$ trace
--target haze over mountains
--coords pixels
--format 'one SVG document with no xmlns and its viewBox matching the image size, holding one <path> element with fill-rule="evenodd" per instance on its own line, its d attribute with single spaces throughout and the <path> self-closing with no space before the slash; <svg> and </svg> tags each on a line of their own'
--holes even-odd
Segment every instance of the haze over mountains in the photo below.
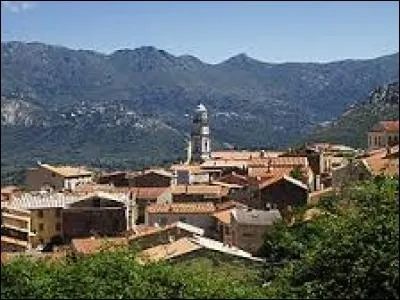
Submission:
<svg viewBox="0 0 400 300">
<path fill-rule="evenodd" d="M 184 158 L 185 139 L 189 133 L 190 113 L 199 102 L 204 103 L 210 112 L 213 146 L 233 145 L 244 148 L 271 147 L 285 147 L 306 134 L 314 125 L 338 117 L 350 104 L 366 98 L 369 92 L 378 86 L 399 80 L 399 53 L 368 60 L 348 60 L 329 63 L 292 63 L 274 64 L 262 62 L 240 54 L 218 64 L 207 64 L 190 55 L 175 56 L 153 47 L 143 47 L 132 50 L 120 50 L 108 55 L 90 51 L 76 50 L 39 43 L 1 42 L 2 166 L 20 166 L 32 163 L 37 159 L 52 161 L 84 162 L 102 166 L 129 167 Z"/>
</svg>

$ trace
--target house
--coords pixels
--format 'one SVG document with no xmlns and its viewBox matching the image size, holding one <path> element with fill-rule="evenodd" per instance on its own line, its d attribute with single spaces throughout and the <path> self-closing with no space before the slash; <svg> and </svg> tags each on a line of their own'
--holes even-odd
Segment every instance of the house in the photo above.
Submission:
<svg viewBox="0 0 400 300">
<path fill-rule="evenodd" d="M 176 184 L 176 175 L 172 173 L 166 171 L 162 169 L 154 169 L 150 170 L 146 170 L 139 174 L 133 176 L 129 176 L 129 182 L 130 186 L 135 187 L 168 187 Z"/>
<path fill-rule="evenodd" d="M 332 170 L 332 188 L 341 190 L 345 186 L 356 181 L 365 180 L 371 178 L 372 176 L 371 172 L 368 167 L 364 160 L 352 160 L 348 164 L 337 167 Z"/>
<path fill-rule="evenodd" d="M 399 143 L 399 121 L 398 120 L 394 121 L 383 121 L 376 123 L 368 133 L 368 149 L 375 149 L 384 147 L 388 146 L 392 146 Z"/>
<path fill-rule="evenodd" d="M 148 205 L 153 204 L 164 204 L 172 202 L 172 198 L 171 189 L 168 187 L 137 187 L 133 188 L 130 188 L 130 192 L 135 195 L 136 203 L 136 209 L 137 209 L 136 213 L 137 219 L 135 220 L 136 224 L 140 224 L 144 223 L 145 219 L 145 210 Z"/>
<path fill-rule="evenodd" d="M 98 192 L 86 194 L 45 192 L 34 192 L 23 194 L 6 205 L 2 206 L 2 237 L 14 238 L 16 246 L 21 240 L 24 244 L 28 243 L 25 249 L 35 248 L 41 245 L 51 244 L 57 241 L 67 241 L 72 238 L 93 236 L 93 234 L 104 235 L 116 235 L 130 229 L 132 225 L 134 217 L 134 199 L 130 199 L 126 193 L 110 193 Z"/>
<path fill-rule="evenodd" d="M 158 245 L 163 244 L 167 244 L 171 242 L 179 239 L 183 237 L 188 237 L 196 235 L 203 236 L 205 231 L 201 228 L 182 222 L 176 222 L 163 226 L 156 226 L 140 225 L 136 226 L 130 231 L 125 234 L 128 239 L 130 244 L 134 244 L 136 246 L 141 249 L 146 249 Z"/>
<path fill-rule="evenodd" d="M 172 165 L 169 169 L 176 174 L 177 178 L 177 185 L 181 185 L 204 184 L 208 184 L 211 180 L 220 176 L 222 170 L 216 169 L 208 169 L 206 170 L 201 168 L 200 164 L 190 165 L 179 164 L 177 165 Z"/>
<path fill-rule="evenodd" d="M 1 187 L 1 202 L 6 201 L 10 201 L 14 195 L 19 193 L 21 192 L 21 188 L 17 186 L 11 185 L 12 186 L 7 186 Z"/>
<path fill-rule="evenodd" d="M 30 211 L 16 208 L 12 209 L 5 206 L 7 205 L 2 205 L 1 210 L 1 252 L 19 252 L 29 250 L 31 246 L 31 241 L 34 234 L 31 228 L 31 222 Z"/>
<path fill-rule="evenodd" d="M 263 243 L 264 242 L 266 230 L 272 226 L 276 221 L 281 219 L 280 211 L 275 209 L 269 210 L 257 210 L 249 208 L 238 207 L 235 208 L 215 213 L 214 216 L 217 220 L 221 239 L 225 244 L 235 246 L 251 253 L 256 253 Z"/>
<path fill-rule="evenodd" d="M 213 202 L 187 202 L 185 203 L 180 203 L 158 204 L 149 205 L 146 209 L 145 224 L 152 226 L 158 225 L 163 226 L 174 223 L 179 221 L 204 229 L 206 234 L 213 230 L 214 221 L 212 215 L 216 211 L 216 207 Z"/>
<path fill-rule="evenodd" d="M 176 262 L 186 261 L 200 257 L 211 257 L 226 261 L 230 261 L 230 263 L 240 262 L 244 261 L 250 263 L 263 264 L 264 260 L 254 256 L 250 253 L 236 247 L 226 245 L 221 242 L 209 238 L 198 236 L 191 237 L 186 237 L 173 241 L 168 244 L 159 245 L 145 250 L 140 253 L 138 258 L 139 262 L 144 263 L 163 260 L 167 260 L 173 263 Z"/>
<path fill-rule="evenodd" d="M 26 177 L 26 183 L 28 187 L 32 190 L 52 190 L 59 191 L 64 189 L 73 190 L 80 185 L 82 185 L 92 181 L 92 177 L 93 173 L 84 168 L 80 167 L 62 166 L 54 166 L 47 164 L 43 164 L 38 161 L 38 168 L 28 169 Z"/>
<path fill-rule="evenodd" d="M 219 203 L 225 201 L 228 197 L 229 192 L 229 188 L 219 185 L 177 185 L 172 187 L 171 186 L 171 190 L 173 202 L 210 202 Z"/>
<path fill-rule="evenodd" d="M 125 172 L 117 171 L 119 172 L 105 173 L 101 174 L 96 180 L 96 183 L 101 184 L 107 184 L 112 185 L 117 187 L 128 186 L 129 186 L 129 182 L 127 178 L 126 177 L 126 172 Z"/>
<path fill-rule="evenodd" d="M 270 178 L 260 183 L 251 203 L 248 203 L 250 207 L 263 210 L 267 207 L 272 206 L 270 207 L 279 209 L 282 215 L 286 216 L 286 213 L 290 212 L 292 208 L 302 206 L 307 203 L 308 195 L 308 187 L 300 181 L 289 176 L 283 175 L 285 176 Z"/>
</svg>

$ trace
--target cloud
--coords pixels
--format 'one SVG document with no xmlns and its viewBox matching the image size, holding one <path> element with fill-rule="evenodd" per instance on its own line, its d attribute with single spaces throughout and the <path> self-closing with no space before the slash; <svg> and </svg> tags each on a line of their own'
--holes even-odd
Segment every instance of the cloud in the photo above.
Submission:
<svg viewBox="0 0 400 300">
<path fill-rule="evenodd" d="M 31 9 L 35 7 L 35 3 L 31 1 L 1 1 L 1 3 L 2 7 L 3 7 L 14 13 L 17 13 Z"/>
</svg>

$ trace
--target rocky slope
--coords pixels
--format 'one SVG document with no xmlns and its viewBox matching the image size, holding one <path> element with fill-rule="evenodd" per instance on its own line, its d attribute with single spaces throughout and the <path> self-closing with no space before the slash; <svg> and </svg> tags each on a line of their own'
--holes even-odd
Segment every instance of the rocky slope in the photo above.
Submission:
<svg viewBox="0 0 400 300">
<path fill-rule="evenodd" d="M 342 115 L 332 122 L 318 126 L 309 134 L 305 140 L 312 141 L 325 141 L 343 143 L 355 147 L 365 148 L 367 145 L 367 133 L 377 121 L 388 120 L 399 120 L 399 82 L 395 82 L 386 85 L 380 86 L 371 91 L 369 95 L 366 99 L 350 105 L 346 111 Z"/>
</svg>

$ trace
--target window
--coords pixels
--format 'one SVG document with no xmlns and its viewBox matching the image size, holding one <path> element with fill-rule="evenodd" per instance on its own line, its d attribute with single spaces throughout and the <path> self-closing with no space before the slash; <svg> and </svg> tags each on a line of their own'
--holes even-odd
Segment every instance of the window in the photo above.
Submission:
<svg viewBox="0 0 400 300">
<path fill-rule="evenodd" d="M 181 222 L 185 222 L 186 221 L 186 217 L 179 217 L 179 221 Z"/>
<path fill-rule="evenodd" d="M 58 217 L 58 219 L 61 215 L 61 209 L 59 208 L 57 209 L 56 210 L 56 217 Z"/>
<path fill-rule="evenodd" d="M 255 235 L 252 233 L 242 233 L 242 236 L 245 237 L 252 237 Z"/>
<path fill-rule="evenodd" d="M 43 223 L 39 223 L 39 231 L 43 231 L 44 227 Z"/>
<path fill-rule="evenodd" d="M 39 218 L 43 218 L 43 211 L 41 210 L 38 211 L 38 216 Z"/>
<path fill-rule="evenodd" d="M 53 171 L 51 175 L 52 177 L 56 177 L 56 175 Z"/>
<path fill-rule="evenodd" d="M 55 228 L 56 231 L 60 231 L 61 229 L 61 224 L 58 222 L 57 221 Z"/>
<path fill-rule="evenodd" d="M 397 142 L 398 141 L 398 137 L 396 136 L 394 136 L 394 142 Z"/>
<path fill-rule="evenodd" d="M 390 136 L 388 136 L 388 143 L 391 143 L 392 141 L 392 137 Z"/>
<path fill-rule="evenodd" d="M 374 145 L 377 145 L 378 144 L 377 137 L 376 135 L 374 138 Z"/>
</svg>

